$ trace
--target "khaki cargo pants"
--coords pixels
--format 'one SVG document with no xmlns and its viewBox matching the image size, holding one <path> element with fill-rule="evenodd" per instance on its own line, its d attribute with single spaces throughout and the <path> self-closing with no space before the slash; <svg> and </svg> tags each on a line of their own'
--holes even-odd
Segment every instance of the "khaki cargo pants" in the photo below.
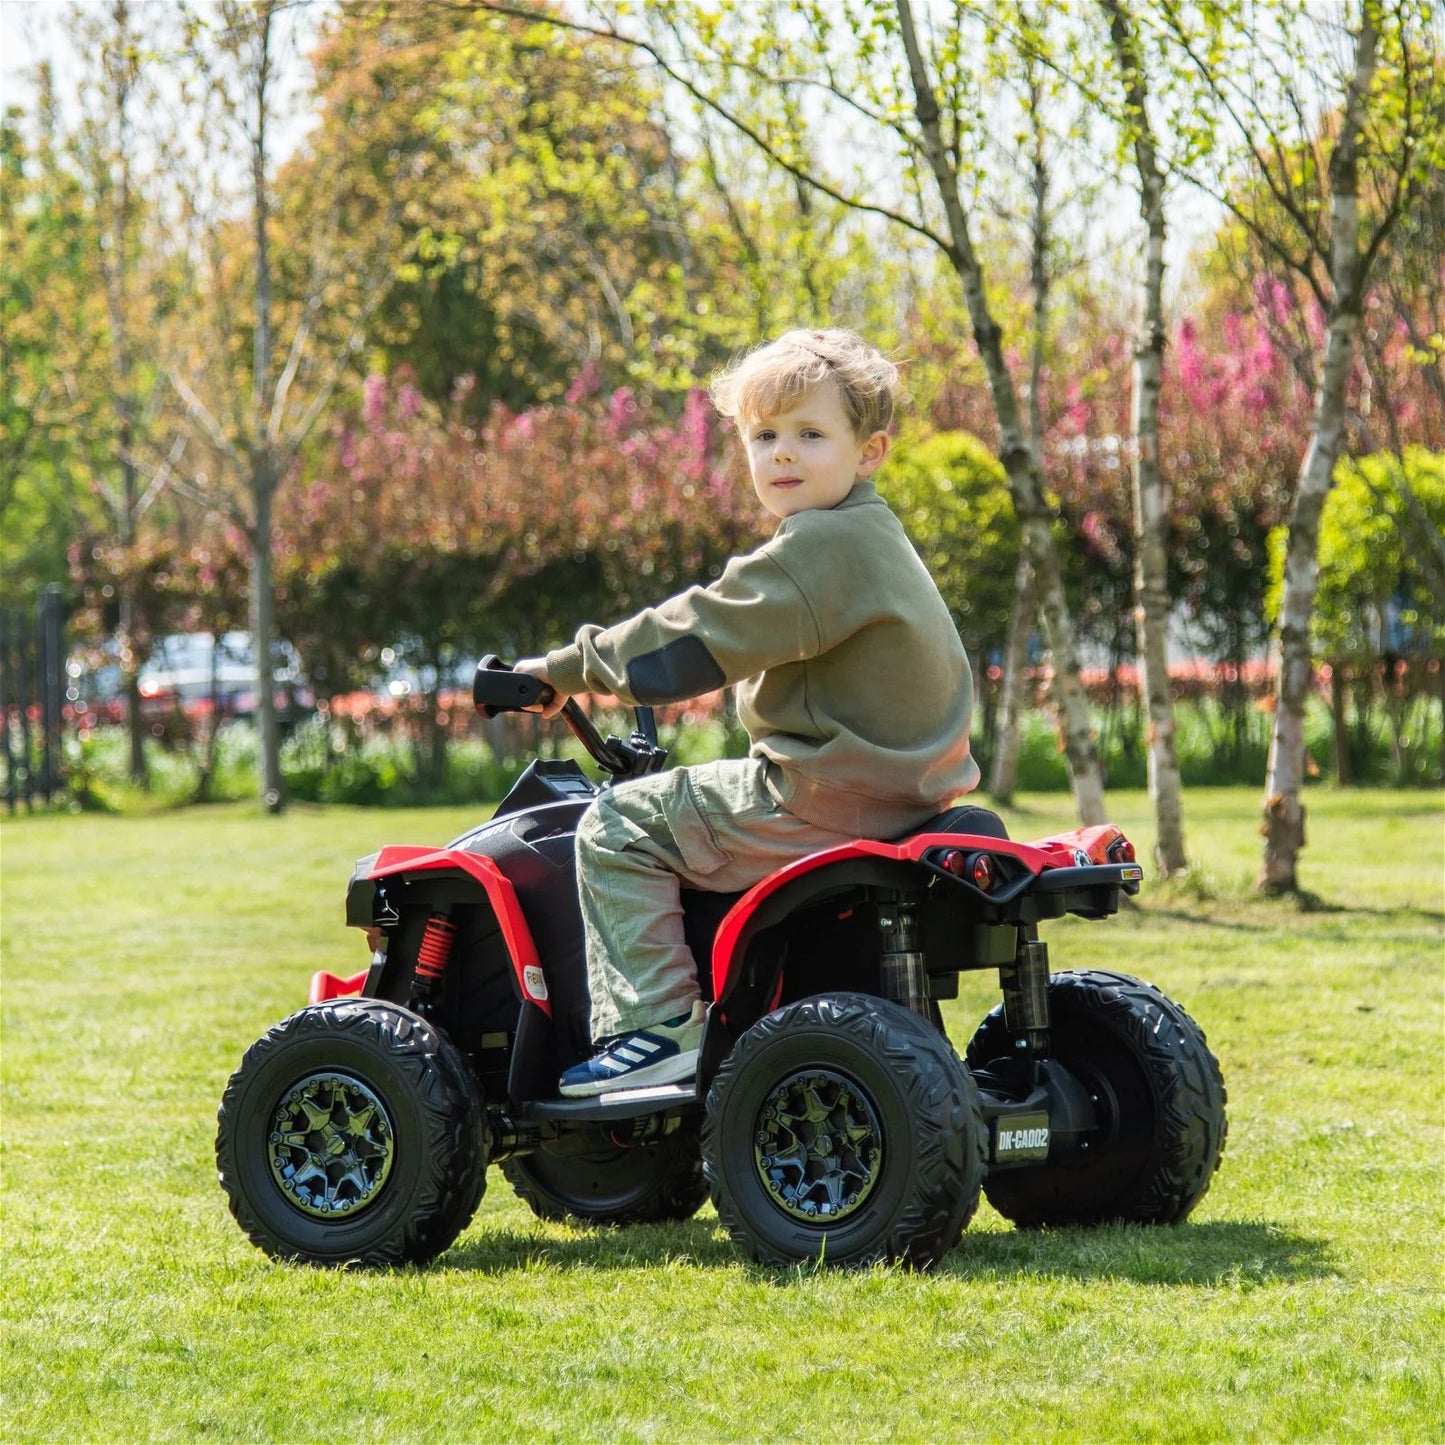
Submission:
<svg viewBox="0 0 1445 1445">
<path fill-rule="evenodd" d="M 766 761 L 752 758 L 674 769 L 606 789 L 582 817 L 576 835 L 576 859 L 591 1000 L 591 1033 L 594 1040 L 652 1025 L 687 1012 L 700 994 L 697 963 L 685 942 L 680 897 L 681 886 L 715 892 L 743 891 L 788 862 L 854 837 L 815 826 L 785 811 L 765 786 Z"/>
</svg>

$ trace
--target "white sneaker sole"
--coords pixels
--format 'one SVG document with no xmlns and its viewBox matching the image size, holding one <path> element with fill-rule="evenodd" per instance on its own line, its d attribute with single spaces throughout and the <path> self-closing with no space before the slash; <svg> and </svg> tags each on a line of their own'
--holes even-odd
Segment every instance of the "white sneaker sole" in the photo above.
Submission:
<svg viewBox="0 0 1445 1445">
<path fill-rule="evenodd" d="M 699 1048 L 692 1048 L 660 1062 L 633 1070 L 614 1079 L 598 1080 L 578 1085 L 560 1085 L 560 1094 L 565 1097 L 592 1097 L 667 1084 L 692 1081 L 697 1071 Z"/>
</svg>

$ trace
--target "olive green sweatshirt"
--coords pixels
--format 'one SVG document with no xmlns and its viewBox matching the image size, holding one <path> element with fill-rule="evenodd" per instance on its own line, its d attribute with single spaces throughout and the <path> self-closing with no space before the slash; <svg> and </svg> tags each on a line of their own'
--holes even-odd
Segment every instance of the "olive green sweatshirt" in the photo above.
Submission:
<svg viewBox="0 0 1445 1445">
<path fill-rule="evenodd" d="M 572 644 L 547 654 L 547 672 L 562 693 L 607 692 L 632 705 L 664 705 L 735 683 L 739 717 L 751 740 L 751 754 L 769 760 L 769 786 L 783 808 L 818 826 L 875 838 L 890 837 L 925 820 L 977 785 L 980 773 L 968 747 L 973 684 L 968 660 L 945 604 L 900 524 L 870 482 L 859 481 L 837 507 L 789 515 L 766 545 L 730 561 L 715 583 L 690 589 L 613 627 L 583 626 Z"/>
</svg>

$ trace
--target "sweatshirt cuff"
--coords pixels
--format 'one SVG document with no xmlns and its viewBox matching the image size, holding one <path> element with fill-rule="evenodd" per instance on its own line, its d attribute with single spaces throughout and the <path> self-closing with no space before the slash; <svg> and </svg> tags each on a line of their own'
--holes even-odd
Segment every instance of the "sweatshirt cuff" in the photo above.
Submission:
<svg viewBox="0 0 1445 1445">
<path fill-rule="evenodd" d="M 547 671 L 556 690 L 564 695 L 571 696 L 588 691 L 586 684 L 582 651 L 577 645 L 573 644 L 547 652 L 545 660 Z"/>
</svg>

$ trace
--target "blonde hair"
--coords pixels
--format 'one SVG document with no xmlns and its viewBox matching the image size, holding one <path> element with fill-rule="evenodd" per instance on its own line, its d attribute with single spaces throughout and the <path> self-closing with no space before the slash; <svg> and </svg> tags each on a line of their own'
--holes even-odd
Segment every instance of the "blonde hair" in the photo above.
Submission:
<svg viewBox="0 0 1445 1445">
<path fill-rule="evenodd" d="M 836 381 L 855 436 L 866 437 L 889 426 L 902 391 L 898 368 L 875 347 L 850 330 L 836 328 L 820 330 L 792 330 L 757 348 L 715 377 L 708 391 L 720 415 L 738 421 L 740 425 L 790 409 L 801 398 L 830 379 Z"/>
</svg>

